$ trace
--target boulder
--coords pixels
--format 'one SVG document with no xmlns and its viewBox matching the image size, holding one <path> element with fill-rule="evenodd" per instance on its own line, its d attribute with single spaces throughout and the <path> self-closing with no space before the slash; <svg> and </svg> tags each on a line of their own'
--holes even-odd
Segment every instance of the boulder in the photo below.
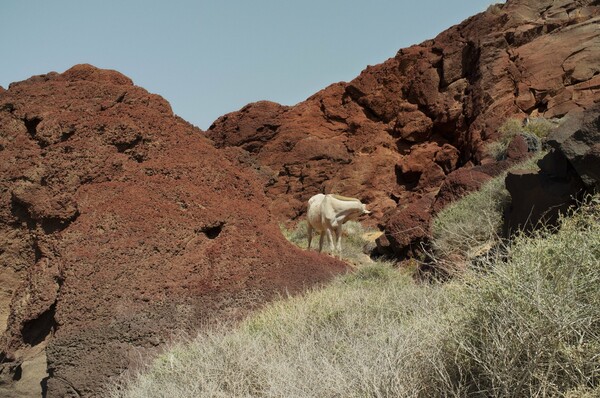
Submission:
<svg viewBox="0 0 600 398">
<path fill-rule="evenodd" d="M 432 216 L 431 208 L 433 201 L 432 197 L 425 196 L 410 202 L 404 206 L 400 206 L 393 211 L 385 225 L 385 238 L 380 238 L 377 245 L 381 247 L 383 252 L 390 249 L 399 258 L 413 257 L 422 252 L 422 244 L 424 244 L 430 239 L 430 224 Z"/>
<path fill-rule="evenodd" d="M 600 188 L 600 103 L 582 115 L 576 114 L 568 117 L 565 123 L 552 134 L 547 141 L 548 145 L 564 155 L 568 162 L 572 166 L 587 188 L 596 190 Z"/>
<path fill-rule="evenodd" d="M 595 106 L 582 113 L 577 112 L 567 115 L 566 121 L 550 134 L 546 143 L 551 147 L 550 152 L 538 162 L 540 170 L 536 172 L 526 171 L 513 171 L 506 176 L 506 187 L 511 195 L 511 203 L 505 215 L 505 230 L 507 234 L 519 230 L 530 230 L 541 224 L 555 224 L 560 214 L 566 212 L 569 207 L 581 200 L 585 192 L 597 190 L 600 186 L 600 106 Z"/>
</svg>

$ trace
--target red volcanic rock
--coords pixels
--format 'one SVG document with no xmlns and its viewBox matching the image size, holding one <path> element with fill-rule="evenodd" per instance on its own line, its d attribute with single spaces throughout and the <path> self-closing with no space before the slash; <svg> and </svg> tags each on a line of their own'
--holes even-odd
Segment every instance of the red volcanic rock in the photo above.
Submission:
<svg viewBox="0 0 600 398">
<path fill-rule="evenodd" d="M 265 193 L 272 201 L 270 207 L 282 221 L 303 215 L 307 198 L 318 192 L 334 192 L 361 198 L 375 211 L 371 220 L 380 221 L 398 205 L 406 206 L 402 199 L 435 194 L 443 185 L 449 174 L 467 164 L 481 164 L 486 158 L 485 143 L 498 138 L 498 129 L 508 117 L 560 117 L 571 111 L 587 109 L 600 99 L 600 33 L 597 29 L 600 7 L 596 1 L 509 0 L 504 4 L 497 4 L 421 44 L 400 50 L 395 56 L 378 65 L 368 67 L 352 81 L 333 84 L 293 107 L 259 103 L 221 117 L 205 133 L 221 146 L 248 146 L 257 163 L 273 172 L 265 186 Z M 510 164 L 505 162 L 494 167 L 501 168 Z M 520 148 L 513 148 L 515 157 Z"/>
<path fill-rule="evenodd" d="M 461 168 L 449 174 L 447 178 L 442 185 L 437 196 L 432 208 L 433 212 L 436 213 L 452 202 L 462 197 L 471 192 L 478 190 L 481 186 L 484 183 L 492 178 L 490 175 L 478 170 L 480 168 Z"/>
<path fill-rule="evenodd" d="M 436 157 L 441 148 L 437 144 L 433 142 L 429 142 L 413 146 L 411 152 L 401 158 L 397 165 L 397 170 L 398 180 L 408 187 L 414 187 L 417 189 L 426 189 L 432 187 L 436 187 L 442 182 L 445 177 L 444 171 L 436 162 Z"/>
<path fill-rule="evenodd" d="M 517 160 L 525 159 L 528 155 L 528 143 L 522 135 L 517 135 L 512 139 L 507 148 L 506 155 L 508 159 Z"/>
<path fill-rule="evenodd" d="M 293 247 L 282 237 L 263 191 L 263 184 L 253 170 L 239 167 L 250 163 L 233 150 L 219 151 L 197 129 L 174 115 L 167 101 L 136 86 L 123 74 L 80 64 L 62 74 L 52 73 L 13 84 L 0 97 L 0 276 L 13 275 L 21 281 L 12 298 L 6 329 L 0 341 L 3 361 L 0 370 L 3 378 L 11 372 L 31 377 L 23 364 L 44 353 L 47 358 L 47 373 L 40 374 L 37 384 L 45 377 L 48 397 L 98 395 L 109 379 L 126 369 L 138 351 L 155 349 L 177 331 L 195 329 L 215 320 L 236 319 L 282 292 L 298 292 L 346 269 L 341 262 Z M 331 138 L 322 137 L 325 146 L 339 149 L 334 158 L 347 156 Z M 8 306 L 8 297 L 1 296 L 0 306 Z M 309 146 L 302 154 L 319 154 Z M 3 384 L 0 393 L 11 394 Z"/>
<path fill-rule="evenodd" d="M 389 246 L 393 253 L 400 257 L 412 256 L 422 251 L 421 244 L 426 243 L 430 235 L 431 208 L 433 199 L 429 197 L 421 197 L 411 202 L 403 207 L 399 206 L 393 212 L 385 226 L 385 238 L 389 242 Z M 382 246 L 383 242 L 378 244 Z"/>
</svg>

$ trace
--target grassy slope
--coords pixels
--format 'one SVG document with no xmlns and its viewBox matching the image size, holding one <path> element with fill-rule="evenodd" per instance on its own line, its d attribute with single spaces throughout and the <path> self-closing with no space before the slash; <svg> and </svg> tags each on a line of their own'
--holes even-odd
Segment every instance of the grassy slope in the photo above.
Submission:
<svg viewBox="0 0 600 398">
<path fill-rule="evenodd" d="M 284 299 L 268 307 L 233 330 L 215 330 L 174 346 L 158 358 L 141 374 L 127 381 L 120 392 L 113 387 L 110 396 L 117 397 L 428 397 L 438 396 L 511 397 L 540 396 L 599 397 L 600 388 L 600 199 L 596 198 L 573 217 L 565 219 L 559 232 L 542 231 L 536 236 L 515 238 L 503 259 L 487 258 L 478 262 L 478 269 L 448 283 L 417 285 L 410 278 L 384 263 L 364 265 L 325 288 L 311 291 L 302 296 Z"/>
</svg>

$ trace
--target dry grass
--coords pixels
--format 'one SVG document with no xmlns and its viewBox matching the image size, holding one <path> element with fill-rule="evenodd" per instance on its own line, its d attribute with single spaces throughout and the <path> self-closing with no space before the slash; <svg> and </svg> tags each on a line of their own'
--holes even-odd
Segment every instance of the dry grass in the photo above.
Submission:
<svg viewBox="0 0 600 398">
<path fill-rule="evenodd" d="M 379 231 L 373 229 L 364 227 L 360 222 L 354 221 L 349 221 L 343 225 L 342 250 L 342 258 L 346 261 L 356 266 L 373 263 L 365 252 L 369 251 L 364 249 L 374 245 L 370 237 L 377 236 Z M 307 222 L 304 220 L 298 223 L 294 228 L 289 230 L 282 225 L 280 227 L 281 231 L 288 241 L 304 249 L 308 247 L 307 226 Z M 313 237 L 311 250 L 317 250 L 319 245 L 319 234 L 315 233 Z M 326 237 L 323 247 L 323 253 L 331 254 L 329 242 Z"/>
<path fill-rule="evenodd" d="M 489 142 L 485 147 L 487 154 L 498 160 L 502 160 L 506 158 L 507 149 L 509 144 L 515 136 L 520 135 L 524 137 L 528 143 L 530 152 L 539 151 L 542 147 L 542 143 L 549 133 L 559 125 L 559 122 L 554 122 L 541 117 L 539 118 L 531 118 L 524 124 L 521 120 L 513 118 L 507 119 L 499 129 L 500 136 L 497 141 Z"/>
<path fill-rule="evenodd" d="M 323 288 L 309 291 L 305 295 L 283 299 L 269 306 L 233 330 L 214 330 L 203 332 L 194 339 L 175 344 L 139 374 L 123 381 L 120 389 L 112 386 L 109 397 L 350 397 L 599 397 L 600 390 L 600 200 L 597 196 L 579 213 L 565 219 L 559 232 L 545 230 L 532 237 L 517 237 L 503 258 L 488 257 L 480 268 L 448 283 L 415 284 L 411 278 L 386 264 L 366 265 Z"/>
<path fill-rule="evenodd" d="M 504 182 L 507 171 L 489 181 L 482 186 L 479 191 L 472 192 L 460 200 L 452 203 L 438 213 L 432 223 L 432 236 L 431 247 L 433 251 L 432 256 L 435 260 L 443 262 L 446 257 L 455 260 L 459 258 L 470 260 L 486 253 L 500 242 L 499 238 L 502 226 L 504 209 L 510 200 L 510 195 L 505 188 Z M 512 167 L 509 171 L 513 169 L 537 169 L 537 161 L 544 156 L 545 152 L 540 152 L 524 162 Z"/>
<path fill-rule="evenodd" d="M 460 361 L 468 372 L 467 376 L 472 390 L 483 396 L 528 397 L 581 396 L 598 396 L 600 389 L 600 200 L 569 218 L 564 219 L 560 232 L 544 229 L 532 237 L 519 236 L 510 247 L 507 261 L 495 260 L 484 265 L 486 275 L 472 275 L 467 284 L 466 309 L 470 318 L 461 337 Z"/>
</svg>

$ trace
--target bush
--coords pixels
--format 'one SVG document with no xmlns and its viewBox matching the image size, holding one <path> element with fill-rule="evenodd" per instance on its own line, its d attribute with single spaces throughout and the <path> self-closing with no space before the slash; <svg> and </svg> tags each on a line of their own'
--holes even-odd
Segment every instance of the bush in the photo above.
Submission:
<svg viewBox="0 0 600 398">
<path fill-rule="evenodd" d="M 504 208 L 510 202 L 510 195 L 506 189 L 504 182 L 507 171 L 485 183 L 479 190 L 471 193 L 441 210 L 434 218 L 432 222 L 432 234 L 431 247 L 433 251 L 432 256 L 435 260 L 441 262 L 440 266 L 445 267 L 453 266 L 451 264 L 444 264 L 444 259 L 449 258 L 454 261 L 458 258 L 469 260 L 486 253 L 500 242 Z M 546 154 L 541 152 L 529 159 L 508 169 L 537 169 L 537 161 Z"/>
<path fill-rule="evenodd" d="M 518 119 L 511 118 L 506 120 L 498 130 L 500 136 L 497 141 L 491 142 L 486 145 L 486 153 L 497 160 L 502 160 L 506 158 L 507 147 L 514 137 L 521 135 L 527 142 L 529 152 L 536 152 L 542 149 L 542 142 L 552 130 L 556 128 L 558 124 L 550 121 L 544 118 L 528 118 L 525 123 Z"/>
<path fill-rule="evenodd" d="M 320 397 L 375 397 L 442 396 L 444 381 L 432 379 L 444 350 L 450 319 L 449 304 L 440 286 L 418 287 L 409 279 L 387 265 L 374 265 L 340 279 L 326 289 L 312 291 L 302 297 L 295 297 L 273 304 L 231 332 L 221 330 L 203 333 L 193 340 L 176 346 L 158 358 L 145 373 L 129 381 L 124 392 L 112 391 L 112 397 Z"/>
<path fill-rule="evenodd" d="M 330 286 L 274 303 L 232 330 L 219 329 L 203 332 L 195 339 L 177 344 L 160 356 L 143 372 L 110 389 L 107 396 L 116 397 L 415 397 L 597 397 L 600 390 L 600 224 L 600 198 L 595 198 L 579 212 L 563 221 L 560 231 L 544 230 L 531 237 L 520 236 L 510 245 L 506 258 L 489 258 L 484 266 L 448 283 L 416 284 L 409 278 L 386 264 L 375 264 L 338 278 Z"/>
<path fill-rule="evenodd" d="M 542 230 L 532 237 L 519 236 L 513 243 L 506 262 L 494 260 L 486 265 L 487 274 L 473 276 L 466 285 L 465 309 L 469 317 L 460 337 L 459 361 L 471 391 L 477 391 L 477 396 L 560 396 L 564 395 L 581 396 L 600 392 L 600 226 L 599 207 L 595 204 L 562 221 L 561 229 L 556 233 L 551 230 Z"/>
</svg>

